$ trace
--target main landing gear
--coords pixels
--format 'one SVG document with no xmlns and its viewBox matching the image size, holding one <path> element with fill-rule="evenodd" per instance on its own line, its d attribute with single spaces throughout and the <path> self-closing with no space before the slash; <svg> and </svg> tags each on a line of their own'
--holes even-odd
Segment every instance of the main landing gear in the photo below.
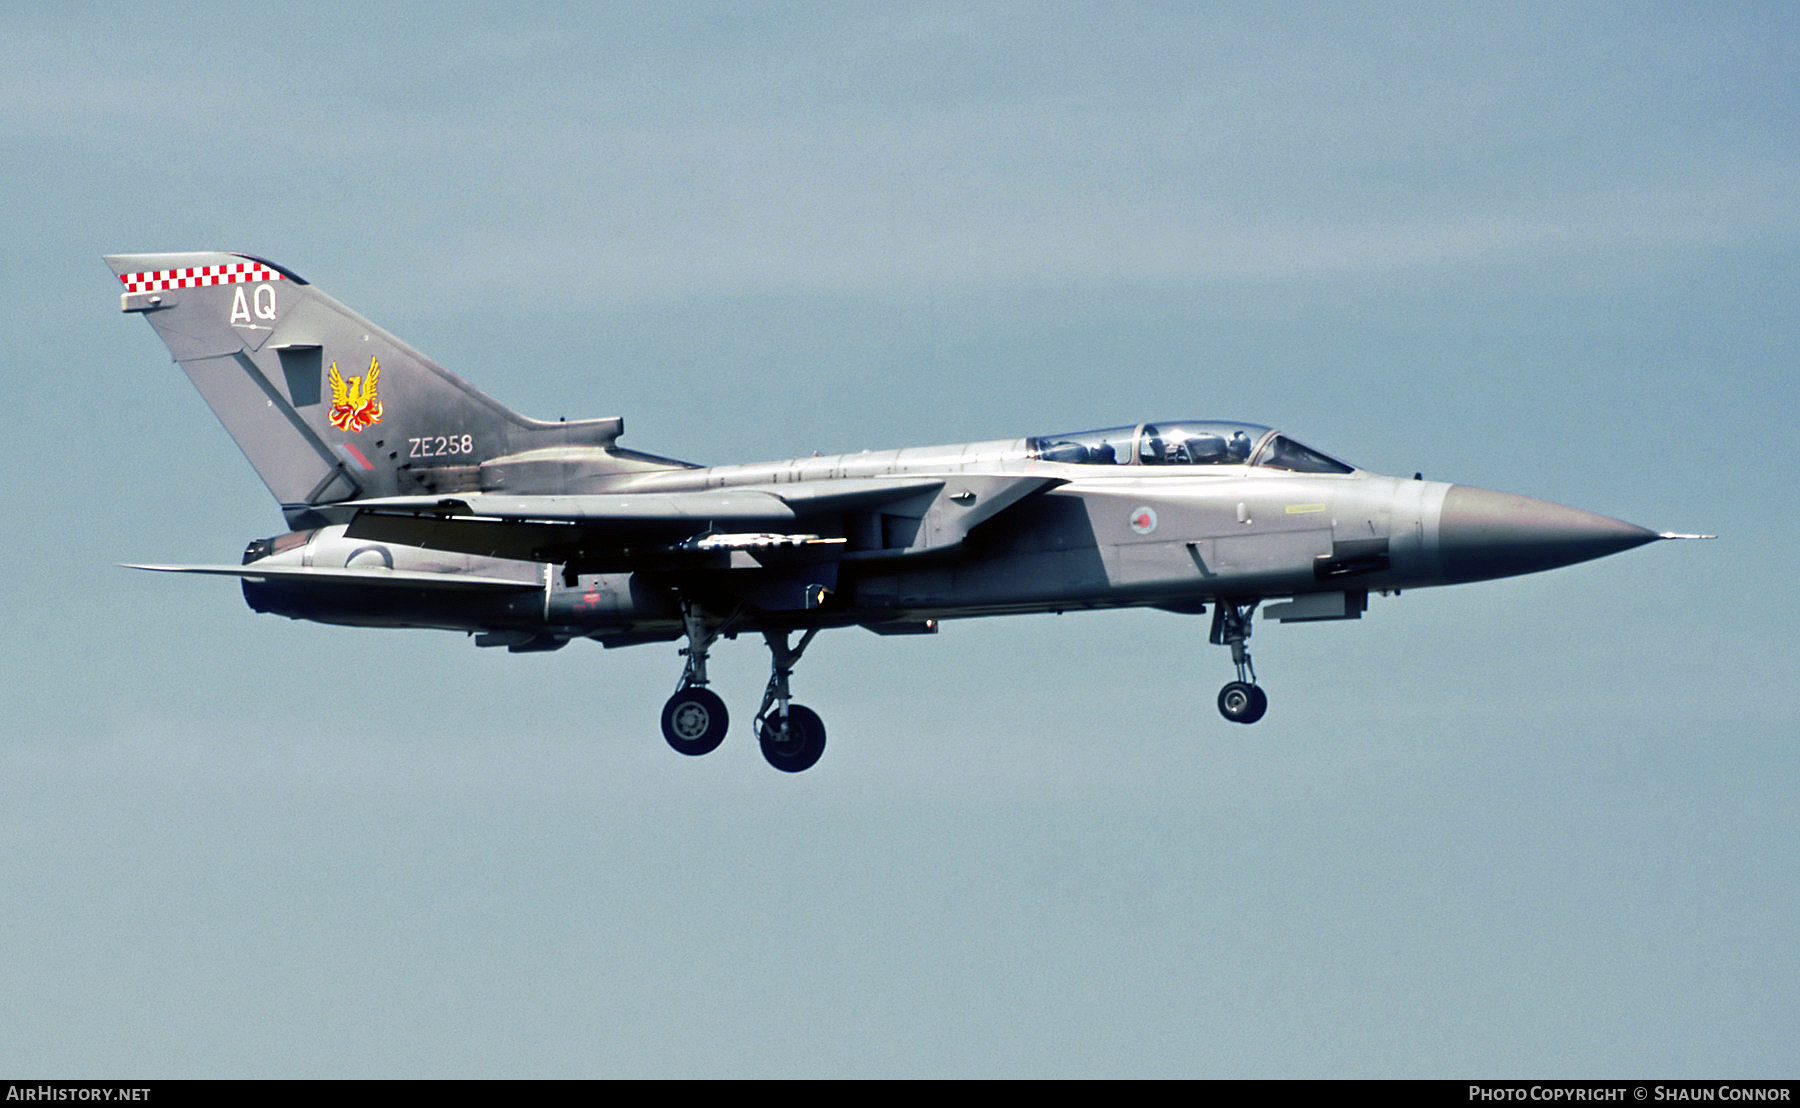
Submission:
<svg viewBox="0 0 1800 1108">
<path fill-rule="evenodd" d="M 729 718 L 724 702 L 707 688 L 706 661 L 711 644 L 716 640 L 719 629 L 707 623 L 696 604 L 683 602 L 684 631 L 690 645 L 681 652 L 687 659 L 680 686 L 663 708 L 662 727 L 665 738 L 673 749 L 684 755 L 695 756 L 709 753 L 719 746 L 726 733 Z"/>
<path fill-rule="evenodd" d="M 789 682 L 794 666 L 818 631 L 816 627 L 805 631 L 797 646 L 790 648 L 788 630 L 762 632 L 771 653 L 771 675 L 757 714 L 756 733 L 765 759 L 778 770 L 794 774 L 810 768 L 821 758 L 825 745 L 825 728 L 816 712 L 790 701 Z M 728 712 L 722 700 L 707 688 L 706 663 L 710 648 L 726 625 L 708 623 L 697 604 L 682 602 L 684 633 L 689 645 L 681 651 L 686 660 L 681 683 L 662 711 L 662 731 L 670 746 L 683 755 L 697 756 L 712 752 L 721 744 L 728 727 Z"/>
<path fill-rule="evenodd" d="M 1224 686 L 1218 697 L 1218 708 L 1226 720 L 1244 724 L 1254 723 L 1262 718 L 1268 707 L 1267 696 L 1257 684 L 1250 655 L 1245 645 L 1250 636 L 1253 613 L 1259 601 L 1241 602 L 1220 600 L 1215 605 L 1209 640 L 1214 645 L 1230 645 L 1238 679 Z"/>
<path fill-rule="evenodd" d="M 764 631 L 764 637 L 771 651 L 772 673 L 758 712 L 757 736 L 765 759 L 778 770 L 791 773 L 801 772 L 813 766 L 822 755 L 825 745 L 825 729 L 818 715 L 806 707 L 790 703 L 788 683 L 792 668 L 818 631 L 817 627 L 806 630 L 796 648 L 788 649 L 788 631 Z"/>
</svg>

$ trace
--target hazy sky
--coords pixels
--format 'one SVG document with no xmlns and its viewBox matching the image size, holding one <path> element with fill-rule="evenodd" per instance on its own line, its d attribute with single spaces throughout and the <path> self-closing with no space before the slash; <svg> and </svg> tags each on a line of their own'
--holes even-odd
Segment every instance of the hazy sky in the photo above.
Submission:
<svg viewBox="0 0 1800 1108">
<path fill-rule="evenodd" d="M 1794 414 L 1800 397 L 1800 11 L 1791 4 L 997 4 L 524 6 L 169 4 L 9 6 L 0 18 L 0 180 L 5 199 L 9 601 L 0 720 L 0 1073 L 37 1076 L 1794 1076 L 1800 1035 L 1800 858 Z M 102 253 L 234 249 L 278 260 L 527 415 L 626 417 L 625 446 L 718 463 L 1207 416 L 1268 423 L 1367 468 L 1523 492 L 1718 542 L 1656 545 L 1550 574 L 1375 600 L 1360 623 L 1258 626 L 1252 645 L 1272 708 L 1254 728 L 1225 724 L 1212 703 L 1231 666 L 1201 620 L 1145 611 L 951 623 L 935 638 L 822 635 L 794 678 L 831 733 L 819 767 L 791 778 L 765 766 L 745 725 L 768 672 L 760 642 L 722 644 L 711 668 L 738 721 L 718 754 L 685 760 L 659 738 L 657 714 L 681 672 L 675 644 L 512 657 L 451 634 L 333 629 L 251 614 L 231 582 L 129 573 L 120 561 L 227 561 L 283 524 L 261 485 L 143 321 L 123 316 Z"/>
</svg>

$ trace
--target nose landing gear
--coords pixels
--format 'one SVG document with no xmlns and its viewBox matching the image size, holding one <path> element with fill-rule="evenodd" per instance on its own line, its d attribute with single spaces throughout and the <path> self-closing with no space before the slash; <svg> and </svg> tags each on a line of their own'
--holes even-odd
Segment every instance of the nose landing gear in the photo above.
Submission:
<svg viewBox="0 0 1800 1108">
<path fill-rule="evenodd" d="M 1258 685 L 1234 681 L 1223 687 L 1217 701 L 1220 712 L 1227 720 L 1246 724 L 1253 723 L 1262 718 L 1267 709 L 1267 695 Z"/>
<path fill-rule="evenodd" d="M 1250 636 L 1253 613 L 1259 602 L 1255 600 L 1245 603 L 1229 600 L 1220 600 L 1215 605 L 1209 640 L 1216 645 L 1230 645 L 1238 679 L 1225 685 L 1218 696 L 1217 707 L 1226 720 L 1244 724 L 1254 723 L 1262 718 L 1268 707 L 1267 694 L 1257 685 L 1251 658 L 1245 644 Z"/>
</svg>

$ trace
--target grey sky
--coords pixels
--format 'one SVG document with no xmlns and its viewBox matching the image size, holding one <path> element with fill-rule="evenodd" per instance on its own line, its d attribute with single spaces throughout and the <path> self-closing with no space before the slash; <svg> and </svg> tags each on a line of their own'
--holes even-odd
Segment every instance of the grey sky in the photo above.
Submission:
<svg viewBox="0 0 1800 1108">
<path fill-rule="evenodd" d="M 1248 1076 L 1792 1076 L 1796 1025 L 1795 471 L 1800 237 L 1799 18 L 1790 5 L 816 5 L 534 7 L 174 4 L 122 14 L 111 4 L 0 14 L 0 186 L 6 202 L 10 582 L 0 752 L 0 1071 L 58 1076 L 1107 1075 Z M 225 561 L 281 521 L 254 475 L 142 321 L 121 316 L 102 252 L 236 249 L 276 259 L 528 415 L 625 416 L 627 445 L 708 463 L 964 440 L 1190 415 L 1266 422 L 1366 467 L 1524 492 L 1719 542 L 1659 545 L 1541 576 L 1377 600 L 1360 624 L 1257 626 L 1256 658 L 1273 707 L 1254 729 L 1222 724 L 1211 702 L 1230 665 L 1197 619 L 1128 612 L 951 624 L 932 640 L 823 635 L 795 679 L 831 729 L 825 760 L 798 779 L 769 771 L 740 727 L 706 760 L 669 753 L 654 720 L 680 669 L 673 646 L 511 658 L 450 635 L 336 630 L 253 616 L 230 585 L 126 573 L 119 561 Z M 767 659 L 748 639 L 715 653 L 715 678 L 734 707 L 757 695 Z"/>
</svg>

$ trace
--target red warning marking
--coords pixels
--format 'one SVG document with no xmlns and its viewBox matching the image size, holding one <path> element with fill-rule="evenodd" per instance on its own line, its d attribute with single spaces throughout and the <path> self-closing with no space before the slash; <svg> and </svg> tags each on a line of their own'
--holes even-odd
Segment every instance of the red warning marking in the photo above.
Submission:
<svg viewBox="0 0 1800 1108">
<path fill-rule="evenodd" d="M 121 274 L 120 279 L 127 291 L 132 293 L 252 282 L 282 280 L 281 274 L 265 265 L 253 262 L 242 262 L 211 266 Z"/>
</svg>

